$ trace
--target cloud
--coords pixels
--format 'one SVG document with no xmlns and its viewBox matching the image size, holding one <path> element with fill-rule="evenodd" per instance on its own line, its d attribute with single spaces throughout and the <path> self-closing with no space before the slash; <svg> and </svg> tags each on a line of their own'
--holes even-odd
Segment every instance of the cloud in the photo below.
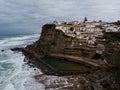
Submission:
<svg viewBox="0 0 120 90">
<path fill-rule="evenodd" d="M 4 26 L 9 26 L 9 28 L 3 27 L 2 26 L 2 30 L 3 28 L 7 30 L 8 29 L 16 29 L 16 33 L 17 31 L 17 29 L 21 29 L 21 32 L 25 31 L 38 32 L 40 31 L 40 26 L 42 26 L 42 24 L 50 22 L 54 20 L 77 20 L 82 21 L 85 16 L 89 18 L 87 19 L 93 20 L 97 20 L 101 19 L 109 21 L 116 20 L 120 19 L 120 0 L 108 1 L 110 0 L 0 0 L 0 25 L 1 27 L 4 23 Z M 1 33 L 1 28 L 0 31 Z"/>
</svg>

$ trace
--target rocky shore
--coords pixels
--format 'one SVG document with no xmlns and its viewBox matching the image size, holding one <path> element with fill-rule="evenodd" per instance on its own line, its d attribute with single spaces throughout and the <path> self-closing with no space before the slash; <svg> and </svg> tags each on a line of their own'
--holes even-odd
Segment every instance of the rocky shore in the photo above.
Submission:
<svg viewBox="0 0 120 90">
<path fill-rule="evenodd" d="M 118 83 L 117 83 L 113 73 L 109 69 L 105 70 L 106 69 L 102 70 L 101 69 L 99 70 L 93 71 L 90 73 L 83 73 L 85 74 L 79 73 L 72 73 L 72 74 L 71 76 L 69 72 L 69 76 L 68 74 L 57 73 L 56 71 L 56 73 L 48 67 L 33 56 L 29 55 L 29 57 L 26 57 L 25 62 L 28 62 L 28 64 L 34 67 L 36 67 L 40 69 L 40 70 L 44 73 L 36 76 L 34 76 L 37 82 L 39 82 L 45 85 L 46 90 L 52 89 L 53 90 L 57 90 L 55 89 L 62 90 L 120 90 L 116 88 L 120 88 Z"/>
<path fill-rule="evenodd" d="M 38 68 L 39 69 L 41 69 L 44 74 L 36 76 L 35 77 L 37 81 L 44 84 L 46 88 L 46 90 L 51 90 L 49 89 L 58 90 L 118 90 L 120 89 L 120 85 L 116 80 L 116 78 L 113 72 L 112 67 L 104 68 L 100 68 L 89 73 L 80 73 L 76 75 L 75 73 L 72 73 L 72 75 L 62 75 L 61 77 L 60 73 L 56 73 L 52 70 L 40 60 L 43 57 L 50 54 L 50 53 L 59 54 L 69 55 L 83 57 L 85 54 L 85 57 L 90 58 L 95 54 L 93 52 L 83 51 L 75 52 L 71 51 L 67 52 L 64 48 L 69 47 L 71 47 L 71 43 L 74 43 L 74 46 L 78 46 L 78 44 L 79 40 L 75 38 L 70 37 L 65 35 L 62 31 L 58 30 L 55 29 L 55 25 L 53 24 L 47 24 L 43 26 L 41 36 L 39 40 L 33 44 L 32 45 L 28 45 L 23 51 L 24 55 L 26 56 L 25 61 L 29 63 L 32 66 L 34 66 Z M 38 56 L 35 56 L 36 54 Z M 56 75 L 58 76 L 53 76 Z M 35 55 L 34 54 L 35 52 Z"/>
</svg>

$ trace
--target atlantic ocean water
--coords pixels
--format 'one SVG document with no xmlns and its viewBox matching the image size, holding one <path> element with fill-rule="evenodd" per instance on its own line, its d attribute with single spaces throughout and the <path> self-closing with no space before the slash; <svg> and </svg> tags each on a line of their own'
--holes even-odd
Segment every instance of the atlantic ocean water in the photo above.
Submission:
<svg viewBox="0 0 120 90">
<path fill-rule="evenodd" d="M 21 53 L 23 52 L 14 52 L 10 50 L 11 48 L 20 47 L 25 47 L 27 45 L 31 44 L 37 40 L 38 40 L 40 35 L 39 34 L 35 34 L 33 35 L 8 35 L 0 36 L 0 90 L 44 90 L 44 85 L 41 84 L 35 81 L 36 80 L 32 77 L 35 75 L 42 73 L 40 70 L 29 67 L 24 61 L 24 57 L 25 58 L 23 54 Z"/>
</svg>

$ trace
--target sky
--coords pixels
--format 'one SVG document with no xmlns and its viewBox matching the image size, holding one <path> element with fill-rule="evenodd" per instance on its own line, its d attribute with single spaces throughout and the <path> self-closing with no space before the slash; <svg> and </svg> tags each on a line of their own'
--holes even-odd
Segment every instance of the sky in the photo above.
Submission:
<svg viewBox="0 0 120 90">
<path fill-rule="evenodd" d="M 90 20 L 96 20 L 113 21 L 120 20 L 120 0 L 0 0 L 0 34 L 15 34 L 40 33 L 41 31 L 41 27 L 43 24 L 51 22 L 55 20 L 61 21 L 64 20 L 66 21 L 73 20 L 83 21 L 84 17 L 87 17 L 89 21 Z"/>
</svg>

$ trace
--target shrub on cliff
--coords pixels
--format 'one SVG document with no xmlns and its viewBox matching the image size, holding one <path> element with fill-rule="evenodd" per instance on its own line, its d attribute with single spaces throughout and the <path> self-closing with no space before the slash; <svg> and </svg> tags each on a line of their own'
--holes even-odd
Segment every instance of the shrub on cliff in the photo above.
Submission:
<svg viewBox="0 0 120 90">
<path fill-rule="evenodd" d="M 116 21 L 118 22 L 113 22 L 110 24 L 114 24 L 120 26 L 120 20 Z"/>
<path fill-rule="evenodd" d="M 48 29 L 50 29 L 55 28 L 55 24 L 45 24 L 43 27 L 43 28 Z"/>
<path fill-rule="evenodd" d="M 106 39 L 107 44 L 108 43 L 113 42 L 120 41 L 120 32 L 104 32 L 104 34 L 103 38 Z"/>
</svg>

